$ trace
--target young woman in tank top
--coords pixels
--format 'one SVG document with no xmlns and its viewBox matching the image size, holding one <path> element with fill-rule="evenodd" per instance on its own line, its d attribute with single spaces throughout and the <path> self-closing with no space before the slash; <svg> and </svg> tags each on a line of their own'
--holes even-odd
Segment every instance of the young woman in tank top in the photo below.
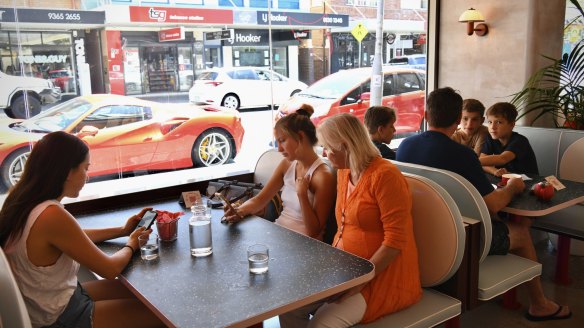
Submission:
<svg viewBox="0 0 584 328">
<path fill-rule="evenodd" d="M 314 147 L 317 143 L 316 130 L 310 118 L 314 111 L 311 106 L 303 104 L 297 112 L 284 117 L 277 122 L 274 129 L 274 133 L 278 146 L 278 151 L 282 153 L 283 159 L 266 185 L 258 195 L 247 201 L 236 209 L 237 214 L 227 210 L 226 219 L 230 222 L 235 222 L 250 214 L 256 213 L 266 206 L 271 199 L 278 191 L 282 190 L 283 210 L 276 223 L 292 230 L 317 239 L 322 240 L 324 228 L 335 198 L 336 184 L 332 171 L 315 152 Z"/>
<path fill-rule="evenodd" d="M 132 326 L 149 327 L 165 326 L 156 316 L 124 286 L 116 278 L 130 261 L 134 252 L 138 249 L 138 235 L 149 234 L 152 230 L 135 229 L 146 209 L 128 219 L 124 226 L 101 229 L 82 229 L 74 218 L 60 202 L 65 197 L 76 198 L 85 184 L 90 163 L 89 149 L 86 143 L 74 135 L 60 131 L 48 134 L 36 143 L 28 159 L 20 180 L 10 191 L 0 212 L 0 245 L 5 252 L 26 305 L 33 327 L 128 327 Z M 126 245 L 111 256 L 102 252 L 94 243 L 123 236 L 129 237 Z M 76 277 L 81 264 L 106 279 L 97 280 L 79 283 Z"/>
</svg>

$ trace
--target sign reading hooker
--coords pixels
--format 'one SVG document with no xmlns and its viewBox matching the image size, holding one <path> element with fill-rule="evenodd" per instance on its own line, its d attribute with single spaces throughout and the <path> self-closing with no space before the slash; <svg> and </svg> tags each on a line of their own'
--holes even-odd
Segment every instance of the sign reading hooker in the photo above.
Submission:
<svg viewBox="0 0 584 328">
<path fill-rule="evenodd" d="M 232 29 L 226 29 L 228 30 L 224 30 L 212 32 L 208 32 L 204 33 L 205 35 L 205 39 L 209 41 L 214 40 L 218 40 L 233 39 L 234 34 L 234 30 Z"/>
<path fill-rule="evenodd" d="M 271 18 L 271 25 L 278 25 L 303 26 L 331 27 L 347 27 L 349 23 L 349 15 L 325 14 L 290 12 L 271 12 L 271 17 L 267 11 L 257 11 L 257 21 L 258 25 L 269 25 L 269 18 Z"/>
</svg>

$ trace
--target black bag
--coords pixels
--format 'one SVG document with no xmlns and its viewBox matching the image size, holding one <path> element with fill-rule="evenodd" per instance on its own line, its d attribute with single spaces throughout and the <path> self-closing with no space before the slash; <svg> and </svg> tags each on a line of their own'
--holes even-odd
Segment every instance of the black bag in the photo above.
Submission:
<svg viewBox="0 0 584 328">
<path fill-rule="evenodd" d="M 263 187 L 262 183 L 250 183 L 240 182 L 236 180 L 231 181 L 227 180 L 219 180 L 215 181 L 210 181 L 207 190 L 207 196 L 208 196 L 213 208 L 218 208 L 223 207 L 223 203 L 215 195 L 215 193 L 221 193 L 232 203 L 238 202 L 242 203 L 255 196 L 260 192 Z M 282 202 L 279 191 L 270 201 L 266 207 L 256 215 L 273 222 L 278 218 L 282 210 Z"/>
</svg>

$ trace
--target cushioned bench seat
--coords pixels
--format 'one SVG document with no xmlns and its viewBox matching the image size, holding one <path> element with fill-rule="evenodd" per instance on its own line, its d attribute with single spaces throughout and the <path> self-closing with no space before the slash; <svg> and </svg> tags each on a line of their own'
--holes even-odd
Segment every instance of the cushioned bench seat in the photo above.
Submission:
<svg viewBox="0 0 584 328">
<path fill-rule="evenodd" d="M 542 268 L 541 264 L 512 254 L 508 254 L 503 256 L 497 255 L 490 255 L 481 263 L 479 269 L 478 296 L 479 300 L 487 301 L 515 287 L 540 275 Z"/>
<path fill-rule="evenodd" d="M 380 319 L 372 323 L 365 325 L 359 325 L 354 327 L 373 328 L 401 327 L 408 328 L 425 328 L 434 326 L 438 322 L 444 322 L 459 315 L 461 311 L 461 301 L 430 289 L 423 289 L 423 296 L 421 301 L 413 306 L 406 309 Z"/>
</svg>

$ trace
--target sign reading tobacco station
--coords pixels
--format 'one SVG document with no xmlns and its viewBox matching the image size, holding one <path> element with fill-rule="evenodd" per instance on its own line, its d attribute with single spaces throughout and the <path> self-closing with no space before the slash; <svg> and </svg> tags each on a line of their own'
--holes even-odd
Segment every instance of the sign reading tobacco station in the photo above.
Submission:
<svg viewBox="0 0 584 328">
<path fill-rule="evenodd" d="M 105 20 L 105 13 L 102 11 L 88 11 L 66 10 L 27 9 L 23 8 L 17 8 L 16 13 L 18 18 L 18 22 L 25 23 L 46 23 L 69 24 L 104 24 Z M 9 23 L 16 22 L 15 9 L 13 8 L 0 8 L 0 22 L 5 23 Z"/>
</svg>

